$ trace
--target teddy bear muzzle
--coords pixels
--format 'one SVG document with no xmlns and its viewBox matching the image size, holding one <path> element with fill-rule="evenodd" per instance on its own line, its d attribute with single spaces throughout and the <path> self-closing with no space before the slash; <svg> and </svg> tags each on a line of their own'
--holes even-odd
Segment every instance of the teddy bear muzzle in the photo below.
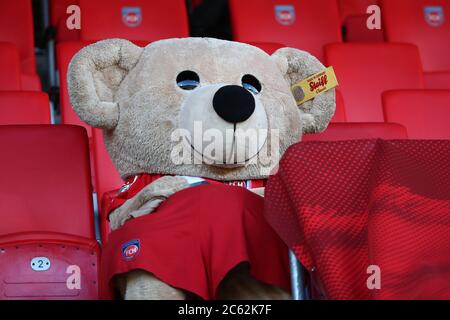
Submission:
<svg viewBox="0 0 450 320">
<path fill-rule="evenodd" d="M 226 167 L 244 166 L 251 159 L 256 157 L 264 145 L 268 137 L 268 121 L 266 111 L 259 97 L 250 92 L 242 86 L 226 84 L 213 84 L 202 86 L 189 92 L 182 104 L 180 115 L 180 126 L 188 133 L 185 139 L 193 149 L 195 158 L 200 157 L 203 163 L 215 166 Z"/>
</svg>

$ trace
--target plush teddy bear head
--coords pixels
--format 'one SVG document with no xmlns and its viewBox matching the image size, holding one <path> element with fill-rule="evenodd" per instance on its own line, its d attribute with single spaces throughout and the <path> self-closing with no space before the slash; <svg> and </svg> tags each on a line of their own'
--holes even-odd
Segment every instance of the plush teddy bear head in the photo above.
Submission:
<svg viewBox="0 0 450 320">
<path fill-rule="evenodd" d="M 287 148 L 301 138 L 302 133 L 320 132 L 326 128 L 335 110 L 335 92 L 331 90 L 320 94 L 314 99 L 298 106 L 291 91 L 292 85 L 325 68 L 318 60 L 306 52 L 289 48 L 280 49 L 271 56 L 251 45 L 208 38 L 163 39 L 144 48 L 139 47 L 126 40 L 114 39 L 102 41 L 84 48 L 75 56 L 70 65 L 68 78 L 70 95 L 74 109 L 83 121 L 94 127 L 103 129 L 105 146 L 123 178 L 140 173 L 153 173 L 205 177 L 220 180 L 243 180 L 265 178 Z"/>
</svg>

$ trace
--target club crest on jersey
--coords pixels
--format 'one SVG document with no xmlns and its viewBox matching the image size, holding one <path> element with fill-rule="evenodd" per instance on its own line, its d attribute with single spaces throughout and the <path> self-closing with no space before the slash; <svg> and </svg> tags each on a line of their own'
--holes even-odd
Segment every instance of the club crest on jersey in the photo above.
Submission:
<svg viewBox="0 0 450 320">
<path fill-rule="evenodd" d="M 426 6 L 424 9 L 425 20 L 430 26 L 437 27 L 443 24 L 445 19 L 444 15 L 444 11 L 443 7 L 439 6 Z"/>
<path fill-rule="evenodd" d="M 142 12 L 140 7 L 123 7 L 122 10 L 122 20 L 125 25 L 129 27 L 136 27 L 140 25 L 142 21 Z"/>
<path fill-rule="evenodd" d="M 291 25 L 295 22 L 296 18 L 296 16 L 295 9 L 293 5 L 276 5 L 275 8 L 275 12 L 276 20 L 281 24 L 285 26 Z"/>
<path fill-rule="evenodd" d="M 140 241 L 138 240 L 132 240 L 122 245 L 122 256 L 126 261 L 130 261 L 132 260 L 139 254 L 140 250 Z"/>
</svg>

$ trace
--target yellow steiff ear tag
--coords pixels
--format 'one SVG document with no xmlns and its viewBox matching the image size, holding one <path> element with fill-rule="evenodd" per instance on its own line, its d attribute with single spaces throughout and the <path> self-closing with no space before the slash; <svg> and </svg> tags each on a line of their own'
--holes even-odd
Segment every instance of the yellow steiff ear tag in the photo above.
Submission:
<svg viewBox="0 0 450 320">
<path fill-rule="evenodd" d="M 328 68 L 305 79 L 295 84 L 291 88 L 292 92 L 296 101 L 297 105 L 301 105 L 301 104 L 314 98 L 320 93 L 325 92 L 338 86 L 338 83 L 333 67 L 328 67 Z"/>
</svg>

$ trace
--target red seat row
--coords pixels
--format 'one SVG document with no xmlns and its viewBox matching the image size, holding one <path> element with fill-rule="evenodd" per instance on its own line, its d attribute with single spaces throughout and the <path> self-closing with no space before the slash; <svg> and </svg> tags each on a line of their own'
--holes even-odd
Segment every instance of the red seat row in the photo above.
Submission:
<svg viewBox="0 0 450 320">
<path fill-rule="evenodd" d="M 184 0 L 152 1 L 134 0 L 122 1 L 100 0 L 93 1 L 85 0 L 52 0 L 50 8 L 51 23 L 57 30 L 57 41 L 92 41 L 110 38 L 123 38 L 144 43 L 166 38 L 189 36 L 188 19 L 186 4 Z M 66 23 L 72 11 L 67 9 L 73 5 L 79 6 L 82 16 L 80 29 L 68 29 Z M 107 24 L 103 23 L 108 20 Z"/>
<path fill-rule="evenodd" d="M 7 85 L 6 87 L 0 85 L 0 90 L 20 89 L 37 91 L 41 91 L 41 83 L 36 71 L 35 55 L 34 48 L 34 32 L 31 0 L 16 0 L 14 1 L 0 1 L 0 42 L 4 42 L 15 46 L 17 51 L 8 48 L 4 45 L 0 45 L 0 56 L 8 55 L 9 60 L 2 60 L 0 63 L 0 83 L 7 81 L 10 76 L 16 87 L 12 88 L 14 84 Z M 7 64 L 12 64 L 8 68 Z M 15 78 L 19 77 L 19 81 Z M 6 50 L 6 53 L 1 51 Z"/>
<path fill-rule="evenodd" d="M 19 92 L 0 92 L 0 146 L 5 152 L 1 159 L 0 173 L 6 182 L 0 186 L 0 214 L 3 222 L 0 226 L 0 254 L 8 259 L 0 259 L 0 299 L 98 299 L 98 265 L 100 249 L 95 240 L 89 153 L 89 139 L 83 127 L 64 125 L 17 126 L 13 124 L 35 124 L 50 123 L 46 94 Z M 450 118 L 450 90 L 396 90 L 383 94 L 383 104 L 386 123 L 334 123 L 322 134 L 305 136 L 303 141 L 324 140 L 370 139 L 374 138 L 395 139 L 415 138 L 419 139 L 450 139 L 450 131 L 446 120 Z M 120 181 L 113 181 L 117 174 L 102 145 L 101 132 L 94 130 L 93 137 L 94 163 L 98 177 L 104 191 L 120 187 Z M 102 239 L 106 240 L 108 229 L 102 220 Z"/>
<path fill-rule="evenodd" d="M 95 239 L 94 222 L 89 164 L 89 152 L 87 136 L 83 128 L 75 126 L 50 126 L 46 125 L 32 126 L 28 125 L 16 126 L 2 125 L 0 129 L 0 145 L 3 151 L 1 159 L 0 172 L 4 182 L 0 186 L 0 260 L 0 299 L 99 299 L 98 274 L 100 247 Z"/>
</svg>

